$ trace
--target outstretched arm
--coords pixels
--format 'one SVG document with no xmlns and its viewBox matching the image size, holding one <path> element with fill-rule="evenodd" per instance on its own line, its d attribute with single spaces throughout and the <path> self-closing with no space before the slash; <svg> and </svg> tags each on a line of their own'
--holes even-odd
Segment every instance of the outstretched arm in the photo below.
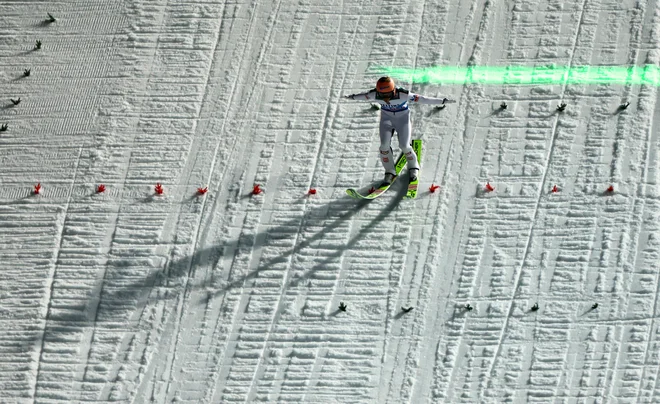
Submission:
<svg viewBox="0 0 660 404">
<path fill-rule="evenodd" d="M 413 93 L 409 93 L 409 102 L 413 103 L 424 104 L 440 105 L 448 103 L 454 103 L 456 100 L 451 100 L 447 98 L 442 98 L 428 97 Z"/>
<path fill-rule="evenodd" d="M 368 92 L 353 94 L 344 96 L 344 98 L 360 101 L 371 101 L 375 100 L 375 96 L 370 91 Z"/>
</svg>

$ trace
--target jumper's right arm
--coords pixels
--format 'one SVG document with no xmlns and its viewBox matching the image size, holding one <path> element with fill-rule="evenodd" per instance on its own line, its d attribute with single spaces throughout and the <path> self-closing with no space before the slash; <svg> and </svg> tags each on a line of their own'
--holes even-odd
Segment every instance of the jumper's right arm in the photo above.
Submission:
<svg viewBox="0 0 660 404">
<path fill-rule="evenodd" d="M 347 95 L 343 98 L 360 101 L 373 101 L 375 98 L 369 93 L 371 92 L 365 92 L 363 93 L 362 93 Z"/>
</svg>

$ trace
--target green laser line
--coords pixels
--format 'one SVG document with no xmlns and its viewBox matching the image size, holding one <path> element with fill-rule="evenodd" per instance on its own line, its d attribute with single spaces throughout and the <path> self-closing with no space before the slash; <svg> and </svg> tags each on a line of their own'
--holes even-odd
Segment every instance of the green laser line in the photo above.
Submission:
<svg viewBox="0 0 660 404">
<path fill-rule="evenodd" d="M 629 67 L 611 66 L 579 66 L 575 67 L 561 66 L 541 66 L 535 67 L 513 66 L 495 67 L 489 66 L 451 67 L 435 67 L 423 69 L 395 68 L 380 67 L 375 70 L 380 73 L 406 82 L 448 84 L 532 85 L 541 84 L 634 84 L 660 86 L 660 68 L 653 65 L 647 65 L 642 67 L 633 66 Z"/>
</svg>

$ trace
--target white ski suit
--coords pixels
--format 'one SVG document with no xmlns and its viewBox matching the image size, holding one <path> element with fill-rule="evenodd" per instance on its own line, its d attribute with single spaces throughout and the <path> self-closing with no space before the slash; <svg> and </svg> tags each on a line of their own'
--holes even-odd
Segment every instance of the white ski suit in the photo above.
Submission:
<svg viewBox="0 0 660 404">
<path fill-rule="evenodd" d="M 361 101 L 367 101 L 380 104 L 381 109 L 380 130 L 380 141 L 379 156 L 384 167 L 387 173 L 396 174 L 394 157 L 392 156 L 391 141 L 395 130 L 397 132 L 399 143 L 399 147 L 406 157 L 408 170 L 419 168 L 416 154 L 411 146 L 411 138 L 410 115 L 408 103 L 431 104 L 443 104 L 447 99 L 427 97 L 412 93 L 405 89 L 401 88 L 397 88 L 393 97 L 389 99 L 381 98 L 375 89 L 368 92 L 350 95 L 345 98 Z"/>
</svg>

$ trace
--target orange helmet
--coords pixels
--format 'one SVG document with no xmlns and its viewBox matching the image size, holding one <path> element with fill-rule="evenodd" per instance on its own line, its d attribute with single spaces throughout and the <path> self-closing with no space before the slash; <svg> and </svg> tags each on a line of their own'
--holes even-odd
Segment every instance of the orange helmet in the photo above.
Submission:
<svg viewBox="0 0 660 404">
<path fill-rule="evenodd" d="M 376 91 L 380 93 L 384 93 L 393 92 L 395 91 L 395 85 L 394 80 L 390 77 L 381 77 L 377 82 L 376 87 Z"/>
</svg>

